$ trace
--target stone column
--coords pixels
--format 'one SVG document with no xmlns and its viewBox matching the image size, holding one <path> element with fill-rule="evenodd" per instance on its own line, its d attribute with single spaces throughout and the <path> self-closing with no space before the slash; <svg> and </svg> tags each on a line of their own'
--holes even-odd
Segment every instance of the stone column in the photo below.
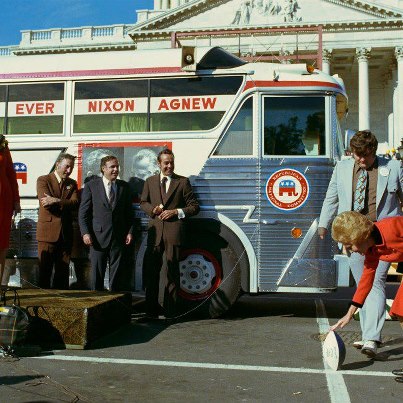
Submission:
<svg viewBox="0 0 403 403">
<path fill-rule="evenodd" d="M 370 129 L 370 110 L 369 87 L 368 60 L 370 56 L 371 48 L 357 48 L 356 52 L 359 68 L 359 94 L 358 98 L 359 106 L 359 125 L 358 130 L 365 130 Z"/>
<path fill-rule="evenodd" d="M 395 47 L 395 54 L 397 61 L 397 69 L 396 86 L 394 91 L 393 102 L 393 141 L 395 148 L 401 145 L 401 141 L 403 138 L 403 80 L 403 46 Z"/>
<path fill-rule="evenodd" d="M 180 0 L 171 0 L 171 8 L 173 9 L 180 6 Z"/>
<path fill-rule="evenodd" d="M 332 49 L 323 49 L 322 56 L 322 71 L 327 74 L 330 74 L 330 64 L 332 56 Z"/>
<path fill-rule="evenodd" d="M 158 11 L 159 10 L 161 9 L 161 0 L 154 0 L 154 10 Z"/>
<path fill-rule="evenodd" d="M 164 10 L 168 10 L 168 0 L 162 0 L 161 3 L 161 9 Z"/>
</svg>

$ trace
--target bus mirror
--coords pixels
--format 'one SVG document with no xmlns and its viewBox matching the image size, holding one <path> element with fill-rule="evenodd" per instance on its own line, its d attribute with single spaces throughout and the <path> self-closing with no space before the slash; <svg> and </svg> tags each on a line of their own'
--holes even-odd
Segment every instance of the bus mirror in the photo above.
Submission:
<svg viewBox="0 0 403 403">
<path fill-rule="evenodd" d="M 190 71 L 196 71 L 196 70 L 195 47 L 188 46 L 184 46 L 180 49 L 182 49 L 182 55 L 181 66 L 183 70 Z"/>
</svg>

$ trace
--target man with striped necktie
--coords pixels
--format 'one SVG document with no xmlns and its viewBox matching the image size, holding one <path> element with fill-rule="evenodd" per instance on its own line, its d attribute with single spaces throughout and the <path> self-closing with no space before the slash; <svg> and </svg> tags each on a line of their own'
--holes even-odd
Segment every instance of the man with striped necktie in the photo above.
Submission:
<svg viewBox="0 0 403 403">
<path fill-rule="evenodd" d="M 131 194 L 128 183 L 118 178 L 119 172 L 119 160 L 114 156 L 110 155 L 101 158 L 101 169 L 102 177 L 97 177 L 86 183 L 82 195 L 82 199 L 79 210 L 79 224 L 84 244 L 90 247 L 91 272 L 91 290 L 104 290 L 104 281 L 107 264 L 109 261 L 109 291 L 121 291 L 125 285 L 122 280 L 124 276 L 124 256 L 126 248 L 133 240 L 133 227 L 134 219 Z"/>
<path fill-rule="evenodd" d="M 339 161 L 334 169 L 322 208 L 319 223 L 318 234 L 323 240 L 335 215 L 345 211 L 356 211 L 364 215 L 373 222 L 390 216 L 402 215 L 401 204 L 403 200 L 402 182 L 403 176 L 400 161 L 387 159 L 376 155 L 378 141 L 370 130 L 359 131 L 351 138 L 350 147 L 353 154 L 352 158 Z M 376 273 L 374 284 L 360 313 L 360 322 L 362 333 L 362 340 L 354 342 L 354 346 L 371 358 L 376 355 L 378 346 L 381 342 L 381 332 L 385 319 L 385 307 L 386 303 L 385 284 L 390 263 L 380 261 Z M 364 265 L 364 256 L 354 251 L 349 257 L 350 268 L 357 285 L 361 277 Z"/>
</svg>

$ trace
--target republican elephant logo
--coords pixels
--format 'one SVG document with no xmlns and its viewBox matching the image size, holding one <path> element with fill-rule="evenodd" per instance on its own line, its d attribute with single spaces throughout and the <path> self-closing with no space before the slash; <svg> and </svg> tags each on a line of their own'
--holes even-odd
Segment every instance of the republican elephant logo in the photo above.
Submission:
<svg viewBox="0 0 403 403">
<path fill-rule="evenodd" d="M 298 196 L 298 192 L 296 190 L 296 185 L 294 181 L 292 180 L 284 180 L 279 183 L 279 196 L 283 196 L 285 192 L 287 195 L 288 196 Z"/>
<path fill-rule="evenodd" d="M 291 168 L 283 168 L 271 174 L 266 183 L 265 192 L 268 200 L 273 207 L 285 211 L 293 211 L 303 206 L 309 197 L 309 182 L 303 173 Z"/>
</svg>

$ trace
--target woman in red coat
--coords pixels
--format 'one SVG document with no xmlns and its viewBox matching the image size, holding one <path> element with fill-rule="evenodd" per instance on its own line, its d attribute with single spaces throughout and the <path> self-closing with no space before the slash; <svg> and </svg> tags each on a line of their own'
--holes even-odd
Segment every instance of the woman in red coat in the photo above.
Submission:
<svg viewBox="0 0 403 403">
<path fill-rule="evenodd" d="M 18 186 L 10 152 L 8 148 L 8 143 L 4 136 L 5 135 L 0 135 L 0 286 L 2 282 L 5 265 L 5 261 L 6 255 L 9 245 L 10 232 L 13 213 L 17 213 L 21 211 L 19 194 L 18 190 Z"/>
<path fill-rule="evenodd" d="M 364 270 L 352 300 L 351 305 L 346 315 L 330 328 L 333 330 L 344 327 L 349 323 L 357 309 L 363 306 L 366 298 L 371 290 L 374 281 L 376 269 L 380 260 L 390 262 L 403 262 L 403 216 L 399 216 L 386 218 L 374 223 L 358 212 L 350 211 L 339 214 L 335 219 L 332 226 L 332 236 L 334 240 L 343 244 L 346 249 L 365 255 Z M 403 283 L 401 283 L 389 313 L 400 321 L 401 326 L 403 327 Z M 396 381 L 403 383 L 403 369 L 392 371 L 397 376 Z"/>
</svg>

